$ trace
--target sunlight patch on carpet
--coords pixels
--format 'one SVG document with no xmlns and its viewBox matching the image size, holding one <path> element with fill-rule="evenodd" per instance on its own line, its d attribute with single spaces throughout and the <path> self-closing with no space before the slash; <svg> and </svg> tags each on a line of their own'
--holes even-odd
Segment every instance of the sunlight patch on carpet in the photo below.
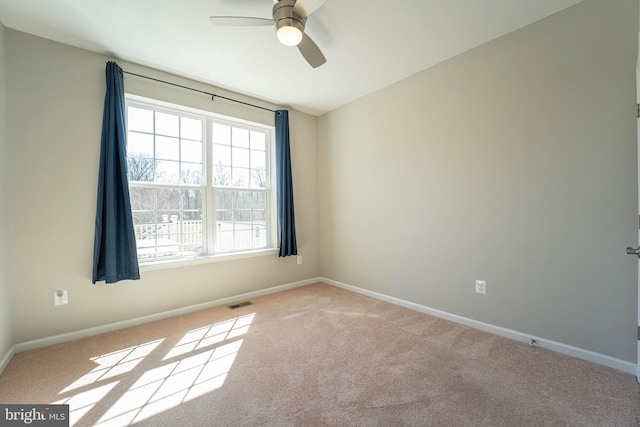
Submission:
<svg viewBox="0 0 640 427">
<path fill-rule="evenodd" d="M 117 381 L 93 388 L 83 392 L 79 392 L 71 396 L 51 403 L 54 404 L 68 404 L 70 411 L 69 416 L 70 422 L 70 426 L 74 426 L 78 421 L 81 418 L 85 415 L 99 402 L 119 383 Z"/>
<path fill-rule="evenodd" d="M 142 361 L 150 356 L 166 339 L 161 339 L 91 358 L 98 366 L 62 390 L 59 395 L 69 395 L 53 403 L 70 405 L 70 426 L 74 426 L 99 402 L 112 393 L 118 393 L 109 397 L 115 403 L 103 414 L 95 425 L 99 427 L 126 426 L 149 418 L 222 387 L 244 340 L 237 338 L 247 333 L 256 313 L 252 313 L 189 331 L 160 360 L 158 356 L 151 359 L 153 365 L 149 367 L 149 362 L 139 366 Z M 118 376 L 138 378 L 126 389 L 127 385 L 119 384 Z"/>
<path fill-rule="evenodd" d="M 73 383 L 60 392 L 60 394 L 89 385 L 93 383 L 117 376 L 131 371 L 165 339 L 161 339 L 155 341 L 124 349 L 89 359 L 98 365 L 96 368 Z"/>
<path fill-rule="evenodd" d="M 246 334 L 255 316 L 255 313 L 242 316 L 190 331 L 176 345 L 162 360 L 170 359 L 197 350 L 208 347 L 232 338 Z"/>
<path fill-rule="evenodd" d="M 146 371 L 136 383 L 126 392 L 117 401 L 101 418 L 96 426 L 102 427 L 113 426 L 124 426 L 144 420 L 202 395 L 213 391 L 223 386 L 229 371 L 242 344 L 242 340 L 238 340 L 207 351 L 184 358 L 160 367 Z"/>
</svg>

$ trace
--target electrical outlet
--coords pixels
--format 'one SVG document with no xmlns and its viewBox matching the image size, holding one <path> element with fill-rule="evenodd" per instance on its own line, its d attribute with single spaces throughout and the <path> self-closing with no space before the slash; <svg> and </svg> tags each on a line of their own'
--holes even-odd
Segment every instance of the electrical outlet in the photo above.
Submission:
<svg viewBox="0 0 640 427">
<path fill-rule="evenodd" d="M 486 281 L 484 280 L 476 280 L 475 283 L 475 289 L 476 293 L 485 294 L 486 294 Z"/>
<path fill-rule="evenodd" d="M 54 291 L 54 305 L 57 306 L 64 305 L 68 304 L 68 291 L 66 290 L 56 290 L 58 291 Z"/>
<path fill-rule="evenodd" d="M 300 265 L 303 263 L 303 260 L 301 255 L 300 255 L 298 256 L 297 257 L 297 264 Z"/>
</svg>

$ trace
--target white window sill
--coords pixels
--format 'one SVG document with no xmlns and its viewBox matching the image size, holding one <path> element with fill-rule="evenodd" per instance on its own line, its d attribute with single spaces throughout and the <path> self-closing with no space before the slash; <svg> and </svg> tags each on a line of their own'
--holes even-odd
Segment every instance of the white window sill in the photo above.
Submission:
<svg viewBox="0 0 640 427">
<path fill-rule="evenodd" d="M 277 255 L 279 254 L 279 248 L 270 248 L 268 249 L 264 249 L 252 251 L 209 255 L 202 255 L 191 258 L 185 258 L 164 260 L 148 262 L 140 262 L 139 267 L 141 272 L 173 268 L 184 267 L 195 265 L 217 262 L 228 261 L 240 259 L 251 258 L 260 256 Z"/>
</svg>

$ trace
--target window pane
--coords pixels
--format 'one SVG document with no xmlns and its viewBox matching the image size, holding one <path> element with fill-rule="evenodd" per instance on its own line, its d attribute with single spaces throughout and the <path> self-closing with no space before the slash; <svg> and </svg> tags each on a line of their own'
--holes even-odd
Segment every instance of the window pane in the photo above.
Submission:
<svg viewBox="0 0 640 427">
<path fill-rule="evenodd" d="M 196 255 L 202 253 L 203 249 L 202 240 L 202 234 L 183 234 L 183 255 Z"/>
<path fill-rule="evenodd" d="M 156 158 L 161 159 L 173 160 L 177 161 L 180 160 L 180 150 L 179 139 L 175 138 L 166 137 L 158 136 L 156 139 Z"/>
<path fill-rule="evenodd" d="M 156 112 L 155 133 L 157 134 L 171 136 L 175 137 L 179 137 L 179 116 L 171 114 Z"/>
<path fill-rule="evenodd" d="M 250 135 L 251 141 L 250 141 L 252 149 L 265 151 L 266 147 L 266 135 L 264 132 L 252 131 L 251 130 Z"/>
<path fill-rule="evenodd" d="M 218 186 L 231 186 L 231 168 L 229 167 L 215 166 L 213 172 L 213 185 Z"/>
<path fill-rule="evenodd" d="M 137 250 L 139 259 L 155 257 L 157 241 L 156 234 L 157 228 L 155 211 L 134 211 L 133 215 L 134 229 L 136 238 Z M 153 209 L 155 202 L 155 190 L 144 188 L 133 187 L 130 192 L 132 199 L 132 206 L 135 209 L 139 207 L 149 207 Z"/>
<path fill-rule="evenodd" d="M 219 210 L 229 209 L 233 209 L 233 199 L 234 191 L 216 191 L 216 209 Z"/>
<path fill-rule="evenodd" d="M 181 190 L 177 189 L 157 189 L 157 210 L 170 210 L 179 211 L 181 207 Z"/>
<path fill-rule="evenodd" d="M 227 146 L 214 144 L 213 147 L 213 161 L 214 165 L 218 165 L 229 166 L 231 165 L 231 148 Z"/>
<path fill-rule="evenodd" d="M 236 224 L 236 228 L 241 227 L 248 226 L 250 227 L 252 217 L 251 214 L 251 210 L 234 210 L 234 217 Z"/>
<path fill-rule="evenodd" d="M 183 221 L 198 221 L 202 222 L 202 212 L 200 211 L 183 211 Z"/>
<path fill-rule="evenodd" d="M 202 163 L 202 142 L 198 141 L 183 140 L 181 142 L 181 160 L 184 161 L 196 163 Z"/>
<path fill-rule="evenodd" d="M 153 158 L 154 154 L 153 139 L 153 135 L 149 134 L 145 134 L 136 132 L 128 132 L 127 143 L 127 155 L 134 157 L 142 157 Z"/>
<path fill-rule="evenodd" d="M 262 191 L 217 191 L 216 194 L 218 203 L 216 216 L 217 220 L 216 227 L 216 250 L 233 251 L 239 251 L 266 247 L 268 234 L 267 229 L 267 214 L 266 207 L 268 195 Z"/>
<path fill-rule="evenodd" d="M 181 182 L 185 184 L 201 185 L 203 180 L 202 175 L 202 167 L 200 164 L 186 163 L 181 163 Z"/>
<path fill-rule="evenodd" d="M 267 196 L 266 192 L 252 192 L 252 208 L 255 209 L 259 209 L 266 210 L 267 206 Z"/>
<path fill-rule="evenodd" d="M 204 234 L 202 218 L 202 203 L 203 191 L 191 189 L 160 189 L 132 187 L 131 191 L 135 234 L 139 259 L 148 259 L 198 254 L 202 252 L 202 239 Z M 147 210 L 135 209 L 140 207 L 151 208 Z"/>
<path fill-rule="evenodd" d="M 148 235 L 155 235 L 155 214 L 152 212 L 133 212 L 132 215 L 134 224 L 136 228 L 136 236 L 140 233 L 144 233 Z"/>
<path fill-rule="evenodd" d="M 231 130 L 230 126 L 219 124 L 212 124 L 212 142 L 216 144 L 231 145 Z"/>
<path fill-rule="evenodd" d="M 238 187 L 249 187 L 250 183 L 249 176 L 250 178 L 250 170 L 248 169 L 232 168 L 232 185 Z"/>
<path fill-rule="evenodd" d="M 267 233 L 266 226 L 254 226 L 253 233 L 253 248 L 263 248 L 267 246 Z"/>
<path fill-rule="evenodd" d="M 130 192 L 131 206 L 132 210 L 148 210 L 153 211 L 155 206 L 155 197 L 154 190 L 149 188 L 135 187 L 131 187 Z"/>
<path fill-rule="evenodd" d="M 239 191 L 234 193 L 234 208 L 237 209 L 250 209 L 252 200 L 251 199 L 251 193 L 249 192 L 241 192 Z"/>
<path fill-rule="evenodd" d="M 155 258 L 156 248 L 157 241 L 155 236 L 149 238 L 138 240 L 136 240 L 137 251 L 138 259 L 142 259 Z"/>
<path fill-rule="evenodd" d="M 232 251 L 234 248 L 234 234 L 233 230 L 229 231 L 219 231 L 216 235 L 216 250 L 222 252 Z"/>
<path fill-rule="evenodd" d="M 251 150 L 251 167 L 253 168 L 260 169 L 265 169 L 266 167 L 266 152 L 262 151 Z"/>
<path fill-rule="evenodd" d="M 153 111 L 145 109 L 134 107 L 128 107 L 127 111 L 128 113 L 127 122 L 127 126 L 128 130 L 152 133 L 153 131 Z"/>
<path fill-rule="evenodd" d="M 133 181 L 150 182 L 154 181 L 155 169 L 155 159 L 144 158 L 130 157 L 127 160 L 127 173 L 129 181 Z"/>
<path fill-rule="evenodd" d="M 216 237 L 215 244 L 217 250 L 222 251 L 231 251 L 235 249 L 235 237 L 234 230 L 237 220 L 234 216 L 233 206 L 238 203 L 239 192 L 222 190 L 216 192 L 216 226 L 215 233 Z"/>
<path fill-rule="evenodd" d="M 250 159 L 249 153 L 249 149 L 239 148 L 233 147 L 232 152 L 232 167 L 244 167 L 246 168 L 250 167 L 249 159 Z"/>
<path fill-rule="evenodd" d="M 202 121 L 196 119 L 185 117 L 181 117 L 181 137 L 193 140 L 200 141 L 202 140 Z"/>
<path fill-rule="evenodd" d="M 226 210 L 218 210 L 216 214 L 216 217 L 219 224 L 218 225 L 218 230 L 222 230 L 220 223 L 229 223 L 228 227 L 225 227 L 225 229 L 232 229 L 233 214 L 232 210 L 228 209 L 224 209 Z"/>
<path fill-rule="evenodd" d="M 251 229 L 245 229 L 243 230 L 236 230 L 235 235 L 234 249 L 238 250 L 247 249 L 251 248 Z"/>
<path fill-rule="evenodd" d="M 181 190 L 182 200 L 184 210 L 197 210 L 202 211 L 203 203 L 203 191 L 197 190 L 187 189 L 189 190 Z M 197 218 L 201 220 L 201 216 Z"/>
<path fill-rule="evenodd" d="M 157 257 L 167 257 L 176 256 L 180 254 L 180 242 L 173 239 L 166 235 L 158 235 L 156 245 L 157 243 Z"/>
<path fill-rule="evenodd" d="M 179 162 L 175 162 L 166 160 L 162 160 L 157 162 L 156 167 L 156 177 L 155 181 L 163 183 L 178 183 L 179 171 Z"/>
<path fill-rule="evenodd" d="M 253 210 L 252 213 L 252 220 L 255 226 L 256 225 L 266 225 L 266 211 L 264 210 Z"/>
<path fill-rule="evenodd" d="M 158 210 L 158 222 L 159 226 L 158 233 L 169 233 L 169 228 L 165 227 L 163 228 L 159 228 L 164 224 L 177 223 L 180 218 L 179 210 Z"/>
<path fill-rule="evenodd" d="M 235 147 L 240 147 L 249 148 L 249 131 L 245 129 L 237 128 L 234 127 L 232 130 L 232 145 Z"/>
<path fill-rule="evenodd" d="M 251 172 L 251 187 L 254 188 L 267 188 L 266 173 L 264 169 L 252 169 Z"/>
</svg>

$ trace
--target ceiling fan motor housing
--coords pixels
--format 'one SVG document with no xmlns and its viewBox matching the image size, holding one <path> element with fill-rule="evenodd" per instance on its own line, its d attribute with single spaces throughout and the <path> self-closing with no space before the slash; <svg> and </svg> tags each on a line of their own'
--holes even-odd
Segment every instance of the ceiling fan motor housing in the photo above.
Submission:
<svg viewBox="0 0 640 427">
<path fill-rule="evenodd" d="M 276 31 L 283 27 L 295 27 L 303 34 L 307 17 L 303 17 L 294 11 L 294 6 L 297 0 L 279 0 L 274 6 L 272 12 L 273 19 L 275 22 Z"/>
</svg>

